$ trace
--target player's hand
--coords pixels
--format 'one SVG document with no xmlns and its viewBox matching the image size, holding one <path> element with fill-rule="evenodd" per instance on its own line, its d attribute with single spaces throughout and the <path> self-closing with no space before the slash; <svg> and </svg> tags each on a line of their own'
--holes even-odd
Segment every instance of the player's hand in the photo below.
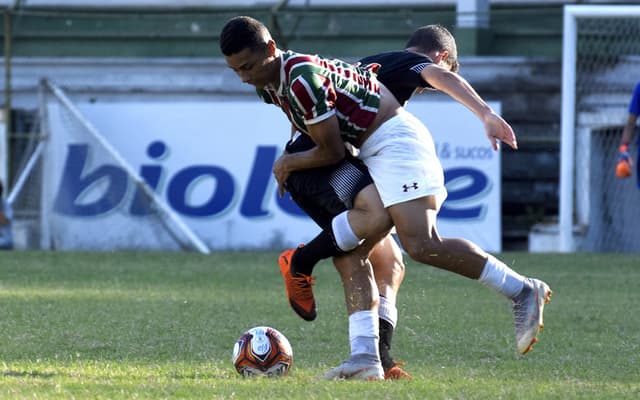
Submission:
<svg viewBox="0 0 640 400">
<path fill-rule="evenodd" d="M 285 183 L 289 176 L 290 172 L 286 167 L 286 160 L 287 154 L 285 153 L 276 160 L 273 165 L 273 173 L 275 177 L 278 184 L 278 194 L 281 198 L 283 196 L 286 190 L 286 186 Z"/>
<path fill-rule="evenodd" d="M 518 148 L 515 134 L 511 126 L 501 117 L 492 111 L 484 117 L 483 122 L 486 134 L 494 150 L 499 150 L 499 142 L 503 142 L 510 146 L 511 148 L 516 149 Z"/>
<path fill-rule="evenodd" d="M 621 145 L 618 150 L 618 162 L 616 166 L 616 176 L 619 178 L 626 178 L 631 176 L 631 168 L 633 164 L 633 160 L 629 154 L 627 145 Z"/>
</svg>

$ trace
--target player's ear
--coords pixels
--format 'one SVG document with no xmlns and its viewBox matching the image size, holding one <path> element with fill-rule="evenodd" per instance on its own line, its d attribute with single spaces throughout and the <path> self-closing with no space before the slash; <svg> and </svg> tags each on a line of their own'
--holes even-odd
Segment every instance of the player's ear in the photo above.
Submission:
<svg viewBox="0 0 640 400">
<path fill-rule="evenodd" d="M 443 50 L 441 53 L 440 51 L 441 61 L 446 63 L 447 65 L 448 63 L 449 51 L 447 50 Z"/>
<path fill-rule="evenodd" d="M 277 46 L 274 40 L 273 39 L 269 39 L 268 43 L 267 41 L 267 45 L 268 55 L 271 56 L 275 56 L 277 48 Z"/>
</svg>

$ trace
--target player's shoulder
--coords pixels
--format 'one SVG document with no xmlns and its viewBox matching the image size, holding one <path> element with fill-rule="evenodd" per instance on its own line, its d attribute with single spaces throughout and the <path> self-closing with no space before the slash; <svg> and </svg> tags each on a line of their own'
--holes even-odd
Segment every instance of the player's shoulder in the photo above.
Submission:
<svg viewBox="0 0 640 400">
<path fill-rule="evenodd" d="M 322 75 L 331 68 L 327 69 L 328 64 L 332 63 L 331 59 L 324 58 L 318 55 L 312 54 L 294 53 L 296 52 L 288 51 L 282 55 L 282 68 L 285 80 L 291 82 L 297 79 L 302 79 L 304 80 L 313 79 L 314 75 L 318 74 Z"/>
<path fill-rule="evenodd" d="M 396 56 L 400 56 L 407 51 L 401 50 L 394 50 L 392 51 L 388 51 L 376 53 L 362 58 L 360 61 L 365 60 L 371 59 L 384 58 Z"/>
<path fill-rule="evenodd" d="M 310 54 L 298 53 L 289 50 L 282 53 L 282 67 L 285 73 L 290 73 L 291 71 L 312 68 L 313 66 L 318 64 L 318 56 Z"/>
<path fill-rule="evenodd" d="M 379 63 L 383 64 L 392 61 L 396 63 L 429 63 L 433 62 L 425 55 L 407 50 L 397 50 L 395 51 L 387 51 L 368 56 L 360 60 L 361 64 Z"/>
</svg>

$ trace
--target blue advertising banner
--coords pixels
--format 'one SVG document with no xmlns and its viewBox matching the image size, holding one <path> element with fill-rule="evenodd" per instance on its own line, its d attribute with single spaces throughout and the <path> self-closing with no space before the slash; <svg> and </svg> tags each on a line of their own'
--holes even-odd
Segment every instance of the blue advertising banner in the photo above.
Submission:
<svg viewBox="0 0 640 400">
<path fill-rule="evenodd" d="M 78 109 L 136 173 L 212 250 L 235 249 L 279 249 L 296 246 L 314 237 L 320 230 L 295 205 L 287 195 L 279 199 L 271 170 L 273 161 L 278 157 L 290 135 L 290 125 L 278 108 L 266 106 L 258 101 L 240 100 L 223 102 L 156 102 L 79 104 Z M 48 106 L 51 139 L 47 159 L 48 189 L 47 198 L 51 199 L 51 230 L 57 249 L 175 249 L 171 239 L 159 234 L 157 228 L 144 228 L 149 221 L 149 205 L 121 164 L 103 149 L 98 142 L 66 117 L 54 103 Z M 489 251 L 500 251 L 500 156 L 492 151 L 479 122 L 474 115 L 456 103 L 414 101 L 411 109 L 430 129 L 443 163 L 449 196 L 440 213 L 439 228 L 443 236 L 466 237 Z"/>
</svg>

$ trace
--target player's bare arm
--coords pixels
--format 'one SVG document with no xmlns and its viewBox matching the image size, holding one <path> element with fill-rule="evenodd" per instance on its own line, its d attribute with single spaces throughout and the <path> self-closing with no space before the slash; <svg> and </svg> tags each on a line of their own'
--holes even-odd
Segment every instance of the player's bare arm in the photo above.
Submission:
<svg viewBox="0 0 640 400">
<path fill-rule="evenodd" d="M 621 145 L 628 145 L 631 141 L 636 128 L 637 118 L 638 120 L 638 115 L 630 113 L 628 117 L 627 121 L 624 127 L 622 136 L 621 141 Z M 628 157 L 629 165 L 633 167 L 633 159 L 630 154 Z"/>
<path fill-rule="evenodd" d="M 335 164 L 344 158 L 346 150 L 341 136 L 337 117 L 334 115 L 315 124 L 307 125 L 308 133 L 311 138 L 315 142 L 316 146 L 309 150 L 290 154 L 284 154 L 273 164 L 273 172 L 278 184 L 278 191 L 281 196 L 284 194 L 284 184 L 292 171 L 321 167 Z"/>
<path fill-rule="evenodd" d="M 491 143 L 494 150 L 499 150 L 499 140 L 505 143 L 517 150 L 517 143 L 515 135 L 512 128 L 504 119 L 494 112 L 492 108 L 486 103 L 466 80 L 459 75 L 435 64 L 431 64 L 424 68 L 421 74 L 424 80 L 436 89 L 445 93 L 471 110 L 482 122 L 488 138 Z"/>
</svg>

